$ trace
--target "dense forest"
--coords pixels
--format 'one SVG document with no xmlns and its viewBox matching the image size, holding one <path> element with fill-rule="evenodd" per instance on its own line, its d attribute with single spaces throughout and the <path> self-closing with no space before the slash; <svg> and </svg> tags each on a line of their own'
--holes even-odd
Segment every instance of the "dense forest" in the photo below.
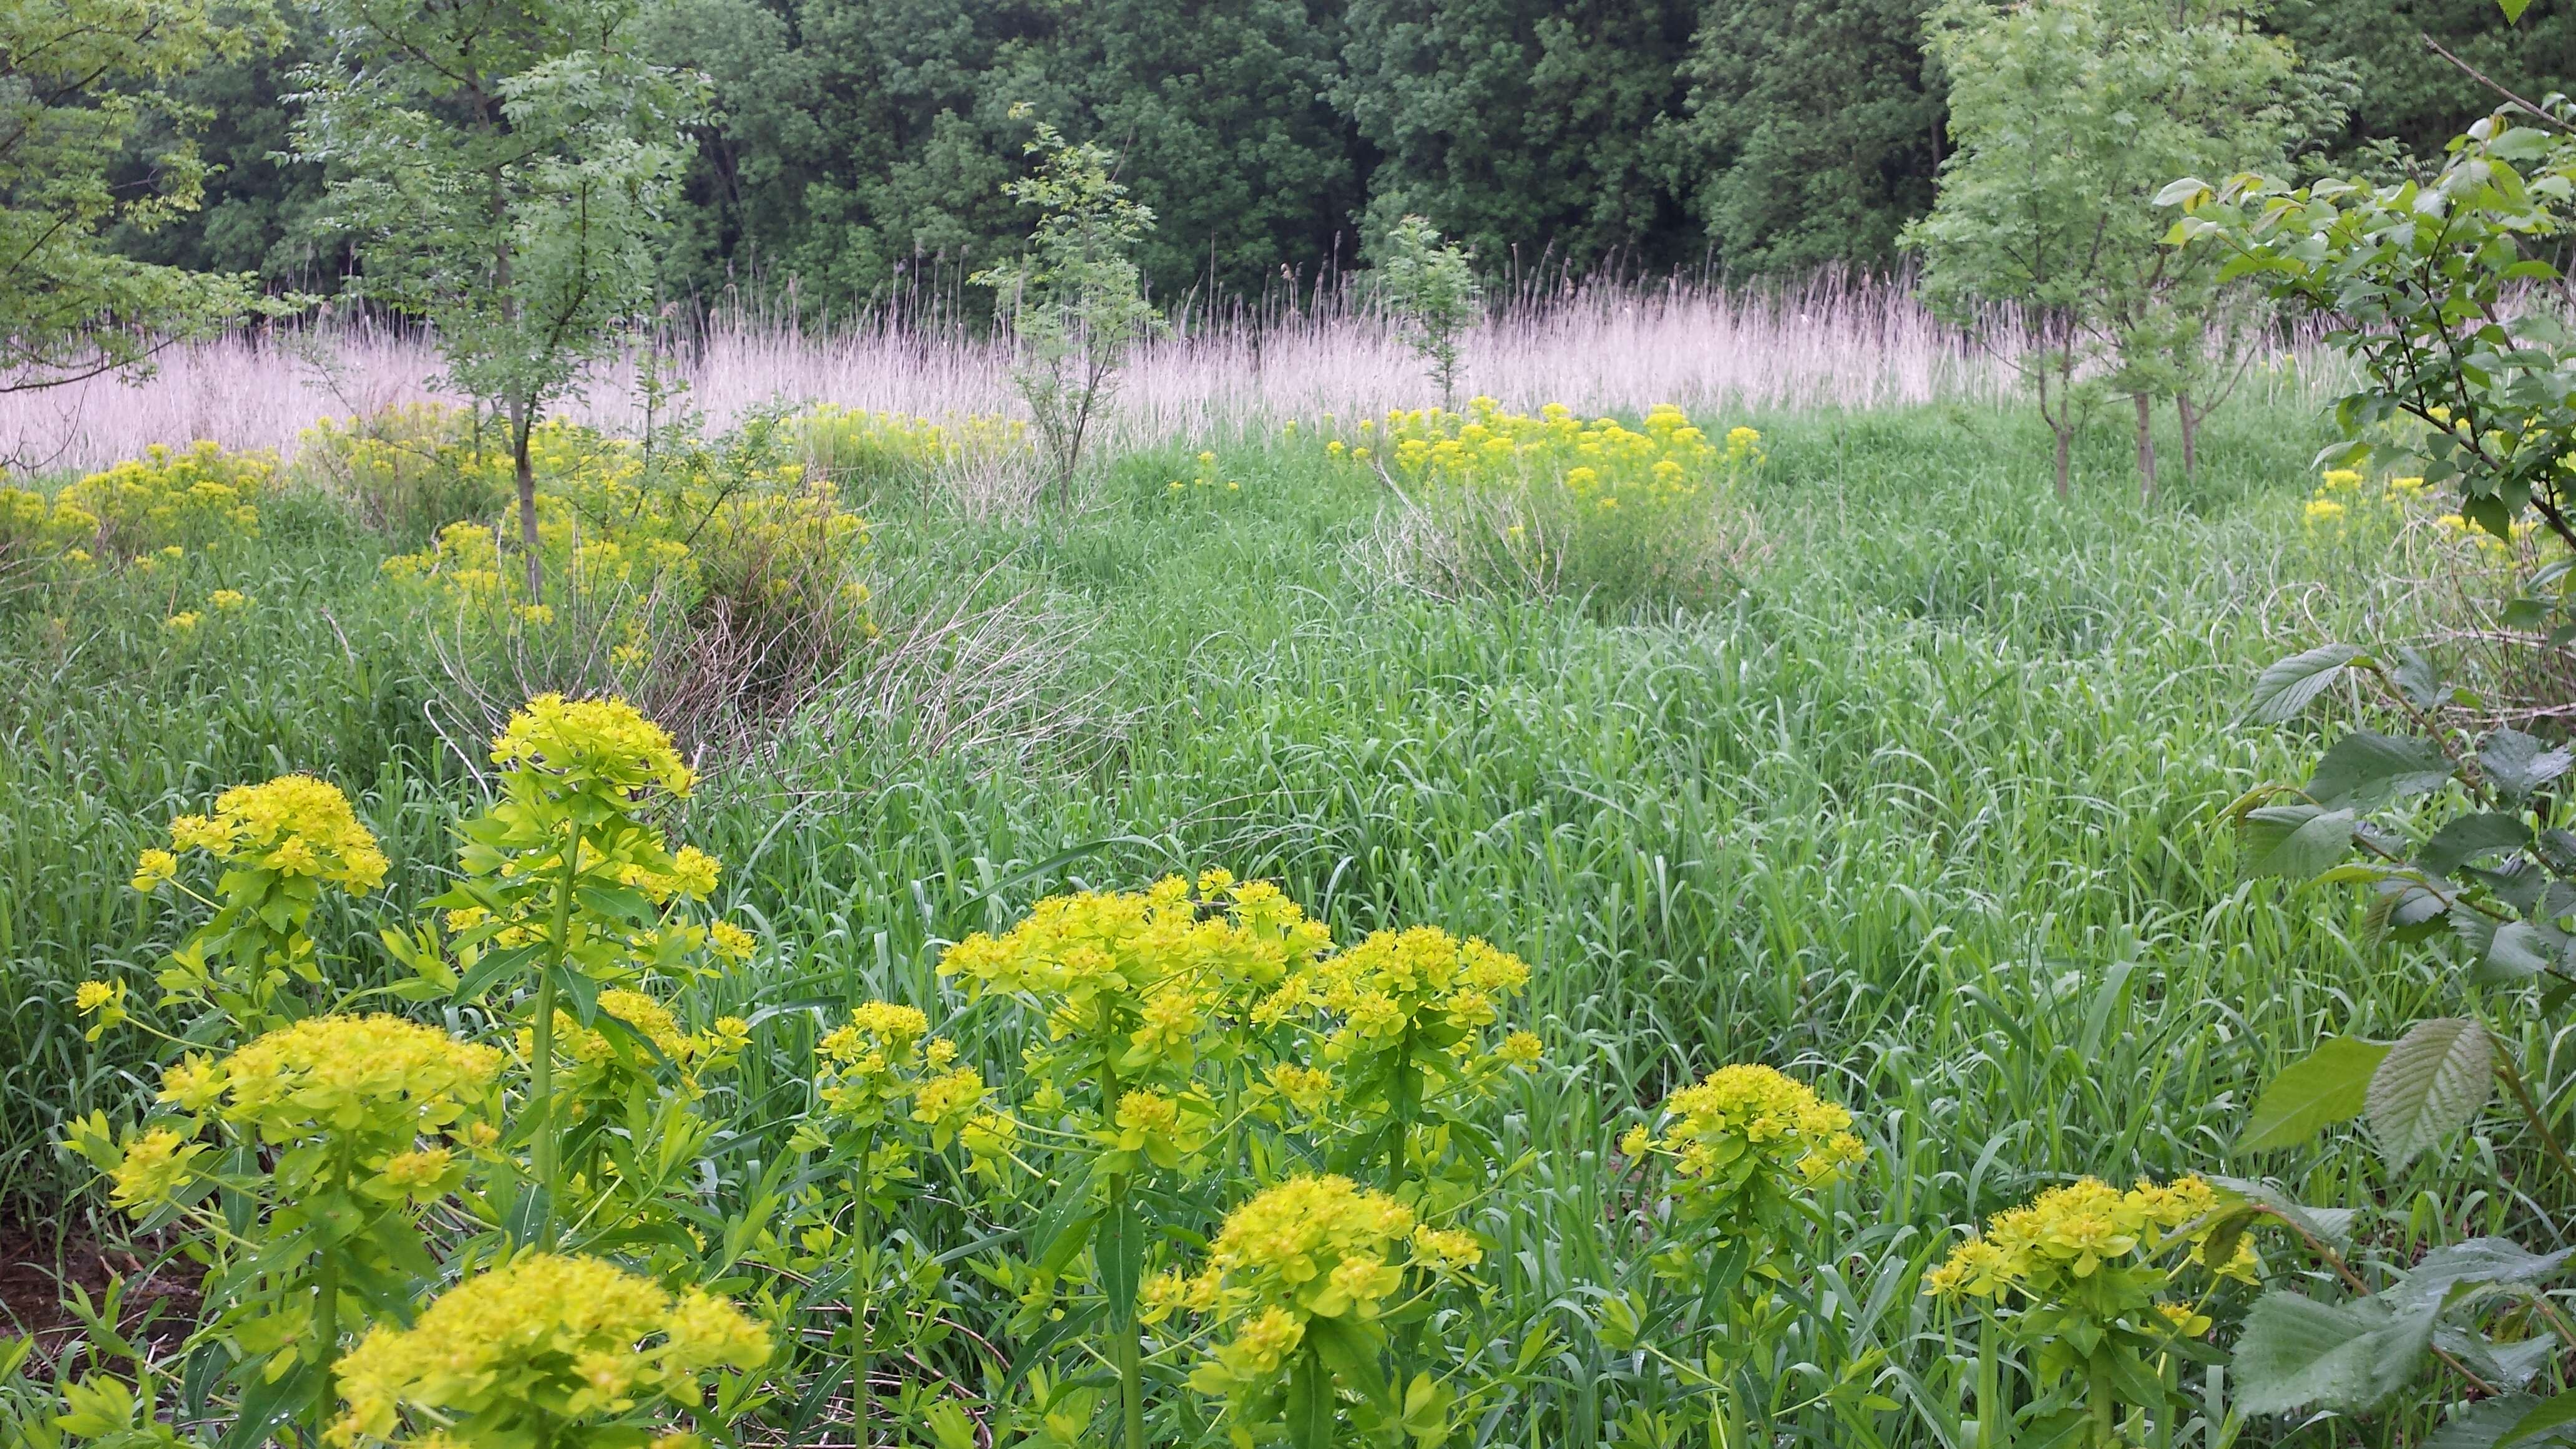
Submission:
<svg viewBox="0 0 2576 1449">
<path fill-rule="evenodd" d="M 830 310 L 956 277 L 1009 248 L 1025 227 L 1000 185 L 1021 169 L 1026 127 L 1005 116 L 1016 102 L 1120 153 L 1124 178 L 1160 218 L 1143 260 L 1159 296 L 1208 287 L 1246 294 L 1356 258 L 1360 238 L 1413 211 L 1470 244 L 1484 269 L 1500 278 L 1709 266 L 1741 276 L 1843 264 L 1887 267 L 1902 223 L 1929 208 L 1944 143 L 1944 79 L 1923 59 L 1921 0 L 784 0 L 656 0 L 644 33 L 662 61 L 696 66 L 713 80 L 719 112 L 704 133 L 663 282 L 674 296 L 740 295 Z M 2492 24 L 2492 0 L 2280 0 L 2265 21 L 2357 99 L 2348 132 L 2315 143 L 2340 154 L 2382 138 L 2431 151 L 2490 99 L 2417 39 L 2427 34 L 2503 84 L 2535 98 L 2576 78 L 2576 4 L 2543 0 L 2511 30 Z M 331 38 L 309 22 L 279 50 L 191 77 L 189 96 L 213 116 L 205 153 L 217 166 L 202 223 L 129 239 L 137 254 L 198 268 L 257 271 L 276 282 L 327 290 L 344 256 L 313 224 L 325 177 L 282 161 L 299 68 L 327 54 Z"/>
</svg>

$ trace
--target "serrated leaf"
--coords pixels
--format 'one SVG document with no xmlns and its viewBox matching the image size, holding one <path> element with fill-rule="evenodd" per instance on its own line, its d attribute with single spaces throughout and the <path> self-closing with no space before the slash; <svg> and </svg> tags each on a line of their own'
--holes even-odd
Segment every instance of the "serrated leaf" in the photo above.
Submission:
<svg viewBox="0 0 2576 1449">
<path fill-rule="evenodd" d="M 2264 1294 L 2247 1316 L 2232 1366 L 2238 1390 L 2238 1408 L 2248 1415 L 2290 1412 L 2313 1406 L 2363 1413 L 2391 1396 L 2414 1377 L 2428 1348 L 2435 1316 L 2429 1309 L 2401 1314 L 2370 1297 L 2333 1305 L 2279 1289 Z"/>
<path fill-rule="evenodd" d="M 2320 757 L 2305 791 L 2314 802 L 2327 808 L 2375 809 L 2396 800 L 2430 792 L 2448 781 L 2454 766 L 2436 743 L 2418 737 L 2389 735 L 2358 729 L 2343 736 Z"/>
<path fill-rule="evenodd" d="M 2253 873 L 2306 881 L 2340 862 L 2350 850 L 2357 819 L 2350 810 L 2326 810 L 2311 804 L 2264 806 L 2248 812 L 2239 828 L 2247 851 L 2247 869 Z"/>
<path fill-rule="evenodd" d="M 2563 748 L 2551 748 L 2538 738 L 2506 726 L 2491 733 L 2479 743 L 2478 764 L 2489 783 L 2511 797 L 2520 798 L 2558 778 L 2576 763 L 2576 757 Z"/>
<path fill-rule="evenodd" d="M 2417 864 L 2430 874 L 2447 876 L 2469 862 L 2495 852 L 2525 848 L 2532 843 L 2531 825 L 2520 817 L 2498 812 L 2478 812 L 2453 817 L 2428 839 L 2417 857 Z"/>
<path fill-rule="evenodd" d="M 2294 717 L 2339 677 L 2347 665 L 2362 655 L 2358 647 L 2332 642 L 2295 654 L 2264 669 L 2256 682 L 2251 708 L 2255 719 L 2278 723 Z"/>
<path fill-rule="evenodd" d="M 2385 1044 L 2338 1036 L 2321 1043 L 2311 1054 L 2283 1070 L 2263 1090 L 2237 1146 L 2245 1150 L 2265 1150 L 2301 1143 L 2326 1126 L 2354 1118 L 2363 1111 L 2371 1078 L 2390 1048 Z"/>
<path fill-rule="evenodd" d="M 2472 974 L 2479 984 L 2502 984 L 2539 974 L 2551 967 L 2564 941 L 2552 942 L 2551 932 L 2531 922 L 2515 921 L 2498 926 L 2489 938 Z"/>
<path fill-rule="evenodd" d="M 2488 1099 L 2494 1084 L 2494 1045 L 2483 1025 L 2463 1018 L 2436 1018 L 2418 1023 L 2392 1046 L 2374 1074 L 2367 1093 L 2366 1110 L 2375 1137 L 2391 1167 L 2400 1167 L 2450 1134 L 2466 1126 Z"/>
<path fill-rule="evenodd" d="M 2432 662 L 2419 651 L 2408 647 L 2395 649 L 2389 672 L 2391 678 L 2406 699 L 2420 709 L 2429 710 L 2439 706 L 2451 686 L 2439 677 Z"/>
<path fill-rule="evenodd" d="M 2559 1272 L 2571 1254 L 2566 1250 L 2545 1254 L 2533 1253 L 2507 1238 L 2482 1236 L 2442 1247 L 2430 1252 L 2381 1293 L 2400 1312 L 2416 1306 L 2441 1306 L 2453 1289 L 2465 1284 L 2521 1285 L 2537 1283 Z"/>
</svg>

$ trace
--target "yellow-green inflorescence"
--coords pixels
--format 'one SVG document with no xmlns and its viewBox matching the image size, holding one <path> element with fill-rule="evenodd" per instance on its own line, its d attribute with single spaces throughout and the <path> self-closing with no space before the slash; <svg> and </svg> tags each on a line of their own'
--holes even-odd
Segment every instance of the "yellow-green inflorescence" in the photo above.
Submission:
<svg viewBox="0 0 2576 1449">
<path fill-rule="evenodd" d="M 531 1253 L 464 1281 L 437 1298 L 407 1330 L 379 1323 L 336 1366 L 344 1407 L 326 1438 L 333 1445 L 547 1446 L 551 1449 L 642 1441 L 640 1432 L 609 1439 L 599 1432 L 616 1421 L 650 1420 L 663 1410 L 699 1405 L 703 1376 L 717 1369 L 752 1370 L 767 1362 L 772 1348 L 767 1330 L 719 1297 L 692 1286 L 677 1294 L 595 1258 Z"/>
</svg>

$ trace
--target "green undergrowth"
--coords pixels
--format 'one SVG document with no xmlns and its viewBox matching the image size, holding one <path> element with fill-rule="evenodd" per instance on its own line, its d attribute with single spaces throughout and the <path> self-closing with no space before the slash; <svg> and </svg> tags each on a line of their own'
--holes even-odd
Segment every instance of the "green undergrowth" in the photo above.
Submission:
<svg viewBox="0 0 2576 1449">
<path fill-rule="evenodd" d="M 887 997 L 954 1014 L 932 972 L 939 946 L 1069 884 L 1130 888 L 1176 867 L 1273 878 L 1345 936 L 1422 921 L 1488 937 L 1536 966 L 1525 1010 L 1565 1070 L 1536 1079 L 1511 1112 L 1552 1225 L 1504 1224 L 1493 1280 L 1537 1315 L 1587 1281 L 1617 1197 L 1606 1145 L 1662 1092 L 1721 1061 L 1760 1060 L 1796 1070 L 1851 1107 L 1874 1154 L 1818 1256 L 1838 1300 L 1779 1346 L 1784 1433 L 1942 1443 L 1957 1432 L 1957 1386 L 1913 1279 L 1960 1225 L 2077 1173 L 2278 1172 L 2302 1199 L 2448 1202 L 2401 1231 L 2457 1233 L 2532 1207 L 2469 1200 L 2423 1174 L 2399 1184 L 2351 1145 L 2257 1161 L 2228 1149 L 2252 1090 L 2326 1032 L 2384 1033 L 2435 1008 L 2427 974 L 2367 940 L 2353 904 L 2242 880 L 2217 810 L 2260 779 L 2294 776 L 2314 744 L 2242 722 L 2254 670 L 2322 634 L 2403 631 L 2420 602 L 2301 525 L 2318 428 L 2301 412 L 2242 409 L 2210 425 L 2199 477 L 2139 502 L 2121 438 L 2094 439 L 2070 503 L 2050 498 L 2037 420 L 1960 408 L 1758 417 L 1769 461 L 1734 493 L 1761 540 L 1736 594 L 1707 614 L 1604 613 L 1575 598 L 1443 597 L 1408 570 L 1393 494 L 1292 439 L 1124 457 L 1075 519 L 973 523 L 926 501 L 874 518 L 885 637 L 861 678 L 812 707 L 757 760 L 718 762 L 680 832 L 728 862 L 719 902 L 780 949 L 722 987 L 760 1028 L 792 1035 L 802 1007 Z M 174 640 L 155 601 L 58 617 L 20 599 L 0 615 L 0 1190 L 20 1213 L 71 1226 L 88 1217 L 49 1141 L 64 1115 L 130 1098 L 138 1058 L 82 1042 L 70 999 L 81 978 L 123 970 L 142 986 L 176 923 L 125 885 L 137 847 L 224 785 L 306 768 L 346 786 L 405 882 L 445 864 L 446 823 L 487 767 L 445 697 L 427 620 L 403 617 L 372 582 L 383 548 L 315 503 L 280 518 L 223 579 L 256 603 Z M 1856 1426 L 1799 1419 L 1800 1364 L 1861 1364 L 1896 1408 Z M 1580 1403 L 1616 1365 L 1572 1336 L 1515 1422 L 1587 1423 Z M 754 1159 L 799 1054 L 750 1057 L 728 1106 Z M 369 899 L 316 926 L 357 976 L 382 970 Z"/>
</svg>

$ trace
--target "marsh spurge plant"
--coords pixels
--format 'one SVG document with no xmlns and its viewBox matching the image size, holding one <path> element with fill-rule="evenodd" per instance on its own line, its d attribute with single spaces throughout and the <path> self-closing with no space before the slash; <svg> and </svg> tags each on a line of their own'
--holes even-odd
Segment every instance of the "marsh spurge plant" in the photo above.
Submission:
<svg viewBox="0 0 2576 1449">
<path fill-rule="evenodd" d="M 463 881 L 446 899 L 447 925 L 388 930 L 386 945 L 417 972 L 395 995 L 485 1005 L 511 1051 L 396 1018 L 338 1013 L 306 928 L 323 889 L 372 890 L 387 862 L 337 789 L 302 775 L 224 793 L 214 815 L 174 821 L 173 849 L 144 852 L 135 886 L 180 891 L 214 909 L 162 972 L 164 1009 L 195 1013 L 148 1122 L 119 1136 L 99 1113 L 73 1127 L 68 1142 L 108 1176 L 111 1202 L 150 1228 L 171 1227 L 206 1270 L 204 1319 L 183 1350 L 187 1395 L 229 1384 L 233 1442 L 256 1443 L 279 1421 L 299 1415 L 334 1439 L 484 1445 L 642 1444 L 660 1406 L 693 1401 L 700 1368 L 758 1366 L 766 1339 L 703 1293 L 685 1289 L 656 1331 L 669 1335 L 648 1369 L 619 1368 L 603 1348 L 490 1345 L 526 1372 L 500 1381 L 465 1371 L 456 1342 L 383 1336 L 429 1301 L 413 1331 L 496 1332 L 487 1304 L 526 1301 L 505 1275 L 558 1236 L 558 1204 L 583 1239 L 652 1245 L 662 1272 L 679 1277 L 698 1263 L 673 1237 L 673 1184 L 703 1156 L 697 1074 L 727 1067 L 749 1036 L 736 1020 L 691 1033 L 654 992 L 749 953 L 749 934 L 693 912 L 716 879 L 713 859 L 669 844 L 640 811 L 685 790 L 689 779 L 666 735 L 620 702 L 536 699 L 495 742 L 503 798 L 464 826 Z M 160 1367 L 137 1359 L 141 1396 L 97 1380 L 71 1386 L 63 1427 L 86 1436 L 167 1436 L 150 1422 Z M 95 982 L 82 998 L 102 1029 L 132 1016 L 121 986 Z M 199 853 L 224 866 L 210 897 L 184 883 Z M 402 1376 L 402 1343 L 429 1344 L 413 1358 L 446 1366 Z M 565 1319 L 565 1343 L 596 1332 Z M 346 1391 L 354 1407 L 334 1422 L 331 1407 Z"/>
<path fill-rule="evenodd" d="M 2203 1179 L 2187 1177 L 2166 1185 L 2143 1181 L 2126 1193 L 2090 1177 L 2045 1193 L 2030 1203 L 1996 1216 L 1923 1277 L 1925 1293 L 1977 1307 L 1979 1314 L 1976 1443 L 1996 1446 L 2019 1436 L 2062 1437 L 2100 1448 L 2142 1441 L 2132 1411 L 2170 1432 L 2171 1411 L 2185 1404 L 2176 1381 L 2178 1364 L 2219 1357 L 2199 1340 L 2213 1325 L 2205 1301 L 2222 1279 L 2254 1283 L 2261 1267 L 2241 1229 L 2224 1226 L 2221 1194 Z M 2006 1339 L 2031 1349 L 2037 1399 L 2015 1415 L 2004 1399 L 2002 1356 Z"/>
</svg>

